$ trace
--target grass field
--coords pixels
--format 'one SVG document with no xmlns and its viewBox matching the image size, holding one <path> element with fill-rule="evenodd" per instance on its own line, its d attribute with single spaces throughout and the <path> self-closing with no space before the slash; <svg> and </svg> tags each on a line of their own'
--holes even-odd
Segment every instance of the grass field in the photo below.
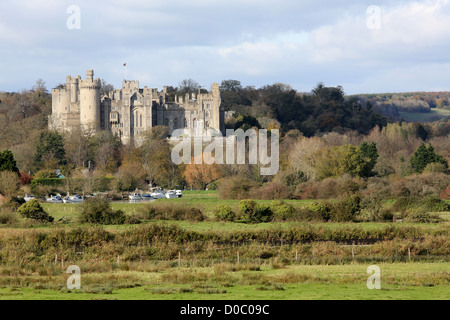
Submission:
<svg viewBox="0 0 450 320">
<path fill-rule="evenodd" d="M 333 299 L 363 300 L 370 299 L 391 300 L 396 299 L 417 300 L 421 299 L 446 300 L 450 298 L 450 267 L 448 248 L 443 248 L 448 241 L 448 222 L 433 224 L 278 222 L 256 224 L 217 222 L 212 219 L 213 208 L 224 203 L 237 210 L 239 200 L 220 200 L 215 191 L 186 191 L 181 199 L 161 199 L 153 203 L 177 203 L 183 206 L 200 207 L 209 219 L 201 222 L 175 221 L 145 221 L 140 225 L 103 226 L 99 229 L 111 233 L 115 238 L 109 241 L 98 235 L 98 229 L 83 229 L 77 238 L 70 238 L 78 228 L 79 204 L 43 204 L 44 209 L 57 220 L 63 217 L 71 217 L 70 223 L 54 225 L 20 225 L 15 227 L 1 226 L 0 234 L 0 300 L 87 300 L 91 299 L 146 300 L 300 300 Z M 216 244 L 208 240 L 182 242 L 179 238 L 155 239 L 144 233 L 153 225 L 180 227 L 175 231 L 162 228 L 162 232 L 176 232 L 175 237 L 191 232 L 201 235 L 217 235 L 225 239 L 238 233 L 264 236 L 268 234 L 288 234 L 297 230 L 312 230 L 320 234 L 358 231 L 377 232 L 394 226 L 404 233 L 405 237 L 367 246 L 349 246 L 330 242 L 272 245 L 265 243 L 252 243 L 248 245 Z M 68 275 L 65 270 L 69 264 L 77 264 L 81 270 L 81 290 L 68 290 L 66 286 Z M 366 283 L 368 278 L 367 267 L 374 264 L 381 268 L 381 290 L 368 290 Z M 137 215 L 146 203 L 113 202 L 111 207 Z M 286 200 L 295 207 L 310 205 L 310 200 Z M 93 243 L 72 248 L 70 243 L 76 239 L 86 244 L 95 239 Z M 416 234 L 425 239 L 416 243 Z M 442 213 L 441 217 L 448 218 L 450 213 Z M 137 240 L 129 242 L 127 236 Z M 271 201 L 257 200 L 262 204 Z M 45 234 L 52 234 L 47 240 Z M 410 249 L 412 254 L 408 259 Z"/>
<path fill-rule="evenodd" d="M 402 118 L 407 122 L 431 122 L 438 121 L 442 119 L 446 120 L 450 120 L 450 110 L 438 109 L 432 109 L 431 112 L 427 113 L 415 113 L 403 112 L 399 112 L 401 117 Z"/>
<path fill-rule="evenodd" d="M 220 265 L 210 268 L 182 268 L 150 272 L 121 271 L 108 273 L 81 275 L 81 289 L 70 291 L 63 287 L 67 276 L 62 275 L 48 281 L 60 281 L 60 289 L 49 289 L 43 284 L 36 284 L 30 287 L 0 287 L 0 299 L 7 300 L 22 299 L 57 300 L 115 299 L 126 300 L 130 299 L 149 300 L 304 300 L 327 299 L 350 300 L 371 299 L 384 300 L 399 299 L 414 300 L 418 299 L 445 300 L 450 299 L 450 284 L 449 263 L 421 263 L 409 264 L 399 263 L 397 264 L 380 264 L 381 276 L 381 290 L 369 290 L 366 284 L 368 276 L 367 265 L 317 266 L 291 266 L 279 269 L 267 266 L 257 271 L 229 271 L 226 266 Z"/>
</svg>

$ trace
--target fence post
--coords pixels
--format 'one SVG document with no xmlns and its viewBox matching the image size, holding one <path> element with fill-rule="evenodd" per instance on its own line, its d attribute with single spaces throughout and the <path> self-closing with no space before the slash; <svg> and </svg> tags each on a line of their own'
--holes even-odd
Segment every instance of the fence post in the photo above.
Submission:
<svg viewBox="0 0 450 320">
<path fill-rule="evenodd" d="M 179 251 L 178 260 L 178 265 L 180 269 L 181 267 L 181 251 Z"/>
<path fill-rule="evenodd" d="M 352 259 L 354 262 L 354 256 L 355 258 L 354 253 L 354 249 L 355 245 L 353 241 L 352 250 Z"/>
<path fill-rule="evenodd" d="M 409 262 L 411 259 L 411 251 L 409 247 L 408 248 L 408 254 Z"/>
<path fill-rule="evenodd" d="M 298 250 L 296 248 L 295 260 L 297 264 L 298 262 Z"/>
<path fill-rule="evenodd" d="M 237 251 L 237 264 L 241 263 L 240 262 L 240 258 L 239 251 Z"/>
<path fill-rule="evenodd" d="M 55 266 L 57 264 L 58 256 L 56 253 L 55 258 Z"/>
</svg>

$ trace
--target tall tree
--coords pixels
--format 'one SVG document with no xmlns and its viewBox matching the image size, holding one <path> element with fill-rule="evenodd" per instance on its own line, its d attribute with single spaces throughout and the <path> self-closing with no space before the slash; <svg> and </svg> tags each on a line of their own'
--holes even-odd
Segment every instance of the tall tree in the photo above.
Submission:
<svg viewBox="0 0 450 320">
<path fill-rule="evenodd" d="M 19 176 L 19 170 L 17 166 L 16 161 L 13 154 L 10 150 L 5 150 L 2 152 L 0 152 L 0 171 L 8 171 L 17 173 Z"/>
<path fill-rule="evenodd" d="M 50 169 L 56 169 L 51 167 L 64 165 L 67 163 L 66 158 L 66 154 L 62 135 L 55 131 L 45 131 L 40 134 L 38 145 L 37 143 L 36 150 L 34 156 L 34 164 L 37 169 L 42 168 L 46 166 Z"/>
<path fill-rule="evenodd" d="M 428 148 L 426 146 L 424 142 L 422 142 L 417 149 L 413 155 L 410 159 L 410 163 L 416 173 L 422 173 L 426 166 L 431 163 L 439 163 L 443 164 L 448 169 L 448 163 L 442 155 L 436 154 L 432 145 L 430 144 Z"/>
<path fill-rule="evenodd" d="M 369 144 L 367 142 L 363 142 L 360 146 L 359 148 L 361 156 L 367 160 L 366 165 L 361 173 L 361 176 L 365 177 L 369 177 L 373 175 L 373 170 L 376 164 L 377 160 L 379 156 L 377 150 L 376 144 L 373 142 Z"/>
</svg>

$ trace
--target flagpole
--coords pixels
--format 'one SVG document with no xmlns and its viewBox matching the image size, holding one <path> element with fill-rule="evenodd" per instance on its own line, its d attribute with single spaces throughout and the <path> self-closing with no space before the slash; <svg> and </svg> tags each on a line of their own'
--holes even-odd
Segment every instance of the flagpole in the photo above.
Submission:
<svg viewBox="0 0 450 320">
<path fill-rule="evenodd" d="M 124 80 L 128 79 L 127 78 L 127 67 L 126 63 L 123 64 L 124 68 Z"/>
</svg>

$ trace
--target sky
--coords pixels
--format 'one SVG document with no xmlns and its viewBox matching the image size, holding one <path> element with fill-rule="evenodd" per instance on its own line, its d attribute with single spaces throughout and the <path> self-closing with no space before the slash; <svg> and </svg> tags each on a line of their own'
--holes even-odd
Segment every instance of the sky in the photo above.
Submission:
<svg viewBox="0 0 450 320">
<path fill-rule="evenodd" d="M 284 83 L 301 92 L 310 92 L 320 81 L 327 86 L 342 86 L 346 94 L 423 91 L 450 91 L 450 0 L 424 0 L 410 1 L 384 0 L 334 1 L 300 0 L 150 0 L 95 0 L 2 0 L 0 4 L 0 91 L 19 91 L 31 88 L 40 77 L 44 80 L 48 90 L 65 81 L 67 75 L 86 77 L 86 70 L 93 69 L 96 76 L 120 89 L 123 79 L 139 80 L 141 87 L 161 88 L 166 85 L 176 87 L 181 80 L 193 79 L 206 89 L 210 89 L 212 83 L 231 79 L 241 81 L 243 86 L 260 87 L 277 83 Z"/>
</svg>

